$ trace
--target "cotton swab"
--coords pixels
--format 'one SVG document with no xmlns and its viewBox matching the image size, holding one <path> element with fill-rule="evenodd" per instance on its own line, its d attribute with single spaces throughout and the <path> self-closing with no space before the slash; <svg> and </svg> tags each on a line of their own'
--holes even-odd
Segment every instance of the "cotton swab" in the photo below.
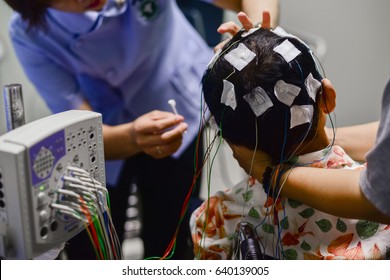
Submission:
<svg viewBox="0 0 390 280">
<path fill-rule="evenodd" d="M 176 107 L 176 101 L 174 99 L 170 99 L 169 101 L 168 99 L 168 103 L 172 108 L 173 112 L 177 115 L 178 113 Z"/>
</svg>

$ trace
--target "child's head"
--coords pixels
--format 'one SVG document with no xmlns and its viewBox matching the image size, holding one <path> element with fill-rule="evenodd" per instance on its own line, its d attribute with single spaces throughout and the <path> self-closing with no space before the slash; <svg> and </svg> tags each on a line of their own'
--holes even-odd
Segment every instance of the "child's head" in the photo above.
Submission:
<svg viewBox="0 0 390 280">
<path fill-rule="evenodd" d="M 237 34 L 226 44 L 206 71 L 202 79 L 204 99 L 209 109 L 221 131 L 224 138 L 233 144 L 245 146 L 252 149 L 257 148 L 269 154 L 275 159 L 285 159 L 292 155 L 301 142 L 310 140 L 315 136 L 321 114 L 316 102 L 320 99 L 322 78 L 317 68 L 311 50 L 302 41 L 283 32 L 278 28 L 274 31 L 260 28 L 252 33 L 248 33 L 241 31 Z"/>
</svg>

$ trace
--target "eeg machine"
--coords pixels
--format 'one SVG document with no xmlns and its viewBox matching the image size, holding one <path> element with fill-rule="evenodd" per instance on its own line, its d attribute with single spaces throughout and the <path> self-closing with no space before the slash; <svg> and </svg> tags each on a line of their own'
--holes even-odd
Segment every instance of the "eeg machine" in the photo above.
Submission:
<svg viewBox="0 0 390 280">
<path fill-rule="evenodd" d="M 93 222 L 93 213 L 106 219 L 107 210 L 106 197 L 104 157 L 102 131 L 102 119 L 99 113 L 77 110 L 72 110 L 52 115 L 26 124 L 8 132 L 0 137 L 0 256 L 4 259 L 32 259 L 67 241 L 84 229 Z"/>
</svg>

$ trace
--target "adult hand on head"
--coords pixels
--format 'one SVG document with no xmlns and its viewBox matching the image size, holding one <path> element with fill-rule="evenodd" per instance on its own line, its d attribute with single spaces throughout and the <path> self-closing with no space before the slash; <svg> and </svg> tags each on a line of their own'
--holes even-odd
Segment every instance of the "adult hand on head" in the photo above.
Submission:
<svg viewBox="0 0 390 280">
<path fill-rule="evenodd" d="M 241 30 L 241 27 L 236 23 L 232 21 L 228 21 L 230 22 L 222 23 L 217 30 L 220 34 L 228 34 L 231 36 L 233 36 Z M 243 12 L 238 12 L 237 17 L 241 24 L 243 28 L 247 31 L 251 30 L 250 29 L 255 27 L 252 21 L 247 15 L 247 14 Z M 258 24 L 263 28 L 267 28 L 269 29 L 271 24 L 271 20 L 269 11 L 263 11 L 263 20 L 262 24 Z M 231 38 L 227 38 L 227 39 L 218 44 L 214 49 L 215 52 L 219 49 L 223 49 L 222 48 L 230 39 Z"/>
<path fill-rule="evenodd" d="M 133 140 L 141 151 L 155 158 L 163 158 L 172 154 L 178 150 L 182 142 L 183 134 L 186 130 L 188 126 L 187 124 L 183 122 L 184 117 L 173 113 L 155 110 L 141 116 L 134 121 L 130 132 Z"/>
<path fill-rule="evenodd" d="M 248 174 L 254 177 L 261 182 L 266 167 L 274 165 L 271 157 L 267 154 L 259 150 L 255 151 L 248 148 L 244 146 L 240 146 L 230 143 L 228 143 L 231 148 L 233 152 L 233 157 L 237 160 L 239 164 L 246 172 Z"/>
</svg>

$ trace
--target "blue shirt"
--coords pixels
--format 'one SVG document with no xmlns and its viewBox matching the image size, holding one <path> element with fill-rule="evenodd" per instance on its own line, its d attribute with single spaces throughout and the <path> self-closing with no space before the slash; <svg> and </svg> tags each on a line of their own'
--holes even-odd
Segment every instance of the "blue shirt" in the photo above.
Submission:
<svg viewBox="0 0 390 280">
<path fill-rule="evenodd" d="M 380 121 L 375 145 L 366 155 L 367 163 L 367 168 L 361 172 L 360 182 L 361 190 L 370 202 L 378 209 L 386 215 L 390 215 L 390 188 L 389 184 L 390 176 L 388 168 L 390 156 L 390 80 L 388 80 L 382 99 L 382 104 Z"/>
<path fill-rule="evenodd" d="M 189 123 L 188 132 L 184 137 L 182 146 L 174 156 L 178 156 L 197 135 L 201 113 L 201 98 L 200 79 L 213 52 L 187 21 L 177 6 L 175 0 L 159 0 L 151 1 L 129 0 L 121 7 L 112 0 L 108 0 L 107 4 L 101 12 L 71 13 L 50 9 L 46 12 L 47 29 L 36 29 L 26 32 L 27 22 L 23 21 L 18 13 L 13 16 L 10 25 L 10 35 L 16 53 L 27 75 L 49 107 L 54 113 L 79 107 L 85 99 L 94 110 L 101 113 L 105 124 L 114 125 L 129 122 L 142 115 L 153 110 L 172 111 L 167 101 L 172 98 L 176 100 L 178 113 L 185 117 L 185 122 Z M 115 184 L 123 161 L 108 161 L 106 165 L 107 183 Z"/>
</svg>

